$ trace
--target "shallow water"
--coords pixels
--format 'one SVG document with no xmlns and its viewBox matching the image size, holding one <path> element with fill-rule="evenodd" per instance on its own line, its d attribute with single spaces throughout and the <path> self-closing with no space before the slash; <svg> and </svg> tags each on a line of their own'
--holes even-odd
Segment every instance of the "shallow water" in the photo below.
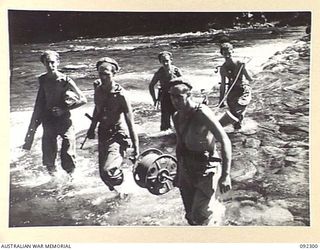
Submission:
<svg viewBox="0 0 320 250">
<path fill-rule="evenodd" d="M 139 226 L 148 225 L 167 226 L 186 225 L 183 215 L 183 209 L 177 188 L 162 196 L 155 196 L 135 184 L 131 172 L 131 164 L 128 160 L 124 166 L 126 179 L 121 188 L 128 196 L 122 199 L 109 192 L 100 179 L 97 167 L 97 140 L 88 140 L 83 150 L 78 149 L 78 167 L 72 183 L 60 168 L 56 177 L 50 177 L 44 170 L 41 164 L 41 127 L 37 132 L 35 142 L 31 151 L 27 152 L 20 149 L 30 118 L 38 86 L 36 78 L 44 69 L 39 60 L 39 55 L 43 49 L 51 49 L 60 52 L 62 71 L 71 76 L 88 97 L 88 104 L 72 112 L 77 135 L 78 147 L 83 140 L 90 121 L 83 114 L 92 112 L 92 82 L 97 78 L 95 63 L 101 56 L 109 56 L 115 58 L 122 68 L 121 72 L 116 76 L 116 80 L 131 93 L 142 151 L 147 148 L 156 147 L 167 153 L 174 154 L 174 140 L 158 140 L 156 136 L 147 136 L 158 133 L 160 111 L 153 108 L 147 88 L 153 74 L 159 67 L 157 55 L 161 50 L 169 50 L 173 52 L 174 62 L 193 83 L 195 91 L 203 89 L 210 93 L 219 81 L 219 74 L 213 70 L 224 62 L 218 52 L 218 45 L 210 40 L 210 33 L 197 33 L 177 34 L 158 36 L 132 36 L 108 38 L 80 39 L 48 44 L 30 44 L 13 46 L 11 56 L 10 115 L 10 149 L 11 155 L 10 174 L 10 226 L 27 226 L 108 225 Z M 235 48 L 235 57 L 247 62 L 247 69 L 253 75 L 259 73 L 265 62 L 276 52 L 285 48 L 303 35 L 304 27 L 287 29 L 280 35 L 258 35 L 254 37 L 245 35 L 237 37 Z M 214 205 L 222 211 L 221 204 Z"/>
</svg>

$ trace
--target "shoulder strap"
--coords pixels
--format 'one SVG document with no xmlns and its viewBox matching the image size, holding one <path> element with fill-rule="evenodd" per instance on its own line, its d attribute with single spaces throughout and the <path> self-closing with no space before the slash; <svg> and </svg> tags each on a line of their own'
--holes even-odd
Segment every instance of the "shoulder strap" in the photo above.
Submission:
<svg viewBox="0 0 320 250">
<path fill-rule="evenodd" d="M 71 78 L 67 76 L 66 75 L 66 79 L 65 77 L 67 83 L 70 85 Z"/>
<path fill-rule="evenodd" d="M 239 61 L 238 60 L 236 64 L 237 68 L 236 66 L 236 70 L 235 74 L 239 73 L 239 70 L 241 75 L 242 73 L 242 71 L 245 66 L 245 63 L 243 63 Z"/>
</svg>

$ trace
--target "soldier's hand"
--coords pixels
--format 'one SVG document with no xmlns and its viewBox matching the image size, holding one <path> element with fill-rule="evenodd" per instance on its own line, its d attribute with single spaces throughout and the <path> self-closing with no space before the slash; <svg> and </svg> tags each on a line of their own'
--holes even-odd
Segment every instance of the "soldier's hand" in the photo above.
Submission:
<svg viewBox="0 0 320 250">
<path fill-rule="evenodd" d="M 23 146 L 22 144 L 22 149 L 26 150 L 30 150 L 32 146 L 35 134 L 35 130 L 31 129 L 30 129 L 26 135 L 24 142 Z"/>
<path fill-rule="evenodd" d="M 131 163 L 135 163 L 137 159 L 139 154 L 139 150 L 137 148 L 133 147 L 133 149 L 131 149 L 129 154 L 130 154 L 129 159 L 133 162 Z"/>
<path fill-rule="evenodd" d="M 95 139 L 95 130 L 91 128 L 89 128 L 89 130 L 87 132 L 87 138 L 90 139 Z"/>
<path fill-rule="evenodd" d="M 222 175 L 219 180 L 219 185 L 221 193 L 225 193 L 231 190 L 231 180 L 230 175 L 222 176 L 224 175 Z"/>
<path fill-rule="evenodd" d="M 156 99 L 153 99 L 153 103 L 154 107 L 156 107 L 158 102 Z"/>
<path fill-rule="evenodd" d="M 132 155 L 134 158 L 136 160 L 139 154 L 139 149 L 138 148 L 134 148 Z"/>
</svg>

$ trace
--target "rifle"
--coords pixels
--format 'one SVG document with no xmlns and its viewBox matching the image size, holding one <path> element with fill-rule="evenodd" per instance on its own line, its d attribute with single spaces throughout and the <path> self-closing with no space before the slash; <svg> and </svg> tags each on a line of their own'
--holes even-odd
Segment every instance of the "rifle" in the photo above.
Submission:
<svg viewBox="0 0 320 250">
<path fill-rule="evenodd" d="M 80 149 L 82 149 L 88 137 L 86 134 L 85 138 L 81 144 Z M 86 114 L 84 115 L 92 121 L 93 117 L 91 117 L 88 113 L 84 113 Z"/>
<path fill-rule="evenodd" d="M 226 93 L 222 99 L 219 103 L 217 107 L 218 108 L 222 107 L 224 102 L 227 98 L 232 89 L 236 83 L 241 73 L 242 69 L 243 69 L 245 64 L 249 63 L 249 62 L 253 59 L 249 57 L 249 58 L 246 63 L 241 63 L 241 64 L 236 76 L 231 85 L 229 83 L 228 89 Z"/>
<path fill-rule="evenodd" d="M 28 131 L 25 138 L 25 142 L 22 147 L 22 148 L 26 150 L 30 150 L 32 146 L 34 139 L 35 134 L 38 127 L 41 123 L 42 122 L 38 119 L 34 119 L 34 116 L 32 116 L 28 129 Z"/>
</svg>

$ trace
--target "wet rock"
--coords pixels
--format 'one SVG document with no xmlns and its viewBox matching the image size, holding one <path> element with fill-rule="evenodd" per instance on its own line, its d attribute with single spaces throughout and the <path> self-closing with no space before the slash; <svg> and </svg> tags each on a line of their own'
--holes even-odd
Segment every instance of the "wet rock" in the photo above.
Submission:
<svg viewBox="0 0 320 250">
<path fill-rule="evenodd" d="M 236 181 L 242 181 L 253 178 L 257 171 L 257 170 L 254 164 L 250 162 L 234 162 L 233 165 L 234 169 L 238 169 L 231 172 L 231 178 Z"/>
<path fill-rule="evenodd" d="M 247 201 L 249 200 L 254 202 L 255 204 L 262 196 L 262 194 L 256 191 L 248 190 L 234 190 L 236 191 L 232 191 L 230 195 L 233 200 L 241 202 L 242 201 Z"/>
<path fill-rule="evenodd" d="M 289 156 L 285 158 L 284 161 L 285 167 L 294 167 L 299 161 L 299 159 L 295 157 Z"/>
<path fill-rule="evenodd" d="M 245 225 L 260 224 L 260 220 L 262 212 L 260 209 L 252 206 L 247 206 L 239 208 L 240 212 L 239 221 L 241 221 L 241 223 Z"/>
<path fill-rule="evenodd" d="M 233 202 L 232 204 L 228 204 L 227 209 L 225 216 L 227 220 L 230 224 L 241 225 L 257 225 L 255 224 L 271 226 L 282 225 L 295 224 L 293 215 L 286 209 L 278 206 L 270 207 L 260 204 L 256 204 L 251 201 L 245 201 L 241 202 Z M 297 223 L 300 225 L 302 223 Z"/>
<path fill-rule="evenodd" d="M 252 148 L 259 148 L 261 144 L 261 141 L 257 139 L 253 138 L 247 138 L 249 139 L 245 139 L 244 144 L 245 147 Z"/>
<path fill-rule="evenodd" d="M 257 155 L 259 151 L 255 148 L 242 148 L 242 153 L 246 159 L 252 161 L 252 159 L 253 161 L 252 156 L 256 156 Z"/>
<path fill-rule="evenodd" d="M 276 133 L 279 129 L 281 127 L 275 124 L 272 123 L 274 122 L 270 122 L 268 123 L 260 124 L 257 126 L 261 129 L 266 131 L 267 132 L 272 133 Z"/>
<path fill-rule="evenodd" d="M 270 134 L 262 133 L 260 133 L 261 142 L 261 146 L 266 146 L 273 145 L 275 147 L 281 148 L 285 146 L 287 143 L 287 142 L 280 139 L 274 136 L 270 136 Z"/>
<path fill-rule="evenodd" d="M 269 168 L 273 170 L 276 169 L 282 169 L 282 166 L 283 168 L 285 164 L 284 161 L 284 157 L 279 157 L 281 158 L 275 158 L 271 159 L 271 160 L 268 165 Z M 281 172 L 273 171 L 271 172 L 275 173 L 279 173 Z"/>
<path fill-rule="evenodd" d="M 281 224 L 284 224 L 289 222 L 293 222 L 294 218 L 290 211 L 281 207 L 277 206 L 267 209 L 262 215 L 261 218 L 262 223 L 265 225 L 273 226 Z"/>
<path fill-rule="evenodd" d="M 286 69 L 285 66 L 281 65 L 277 65 L 273 67 L 272 66 L 272 71 L 275 72 L 282 72 Z"/>
<path fill-rule="evenodd" d="M 286 201 L 284 200 L 269 200 L 267 203 L 267 205 L 271 207 L 274 206 L 279 206 L 286 209 L 288 208 L 288 205 Z"/>
<path fill-rule="evenodd" d="M 304 149 L 308 149 L 309 147 L 309 143 L 304 141 L 291 141 L 287 143 L 282 147 L 287 148 L 298 148 L 300 147 Z"/>
<path fill-rule="evenodd" d="M 240 131 L 241 134 L 246 135 L 253 135 L 257 133 L 258 131 L 258 129 L 256 128 L 252 128 L 248 129 Z"/>
<path fill-rule="evenodd" d="M 280 128 L 279 131 L 287 134 L 294 134 L 298 132 L 302 132 L 309 133 L 309 129 L 307 127 L 303 126 L 300 125 L 302 124 L 280 124 Z"/>
<path fill-rule="evenodd" d="M 263 153 L 267 155 L 269 157 L 279 158 L 283 157 L 283 156 L 285 152 L 284 150 L 276 147 L 270 146 L 262 146 L 261 148 Z"/>
<path fill-rule="evenodd" d="M 302 221 L 307 224 L 310 224 L 310 219 L 307 215 L 309 214 L 310 210 L 309 202 L 307 202 L 308 197 L 289 197 L 286 201 L 289 211 L 295 216 L 295 220 L 299 220 Z"/>
<path fill-rule="evenodd" d="M 286 155 L 291 156 L 296 156 L 303 155 L 305 153 L 305 149 L 299 148 L 300 147 L 296 147 L 294 148 L 290 148 L 286 151 Z"/>
<path fill-rule="evenodd" d="M 241 223 L 239 219 L 240 217 L 240 203 L 238 202 L 230 202 L 226 204 L 225 203 L 226 209 L 225 215 L 226 225 L 241 225 Z"/>
<path fill-rule="evenodd" d="M 253 201 L 251 200 L 243 200 L 245 201 L 241 201 L 240 204 L 242 207 L 247 206 L 254 206 L 257 204 Z"/>
</svg>

